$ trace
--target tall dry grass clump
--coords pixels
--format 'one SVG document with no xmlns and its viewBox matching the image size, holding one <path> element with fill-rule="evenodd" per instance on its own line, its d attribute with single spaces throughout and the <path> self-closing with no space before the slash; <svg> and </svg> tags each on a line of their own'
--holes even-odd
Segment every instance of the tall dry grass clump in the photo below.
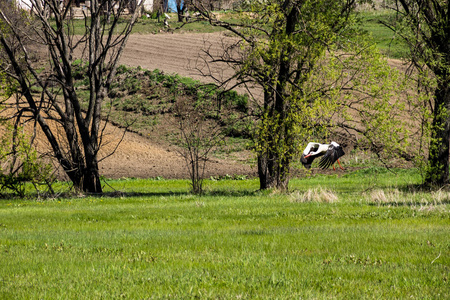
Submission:
<svg viewBox="0 0 450 300">
<path fill-rule="evenodd" d="M 370 202 L 375 203 L 379 205 L 390 204 L 397 204 L 404 201 L 401 199 L 403 198 L 401 193 L 398 189 L 390 190 L 376 189 L 371 191 L 370 195 L 368 197 L 368 202 Z"/>
<path fill-rule="evenodd" d="M 449 191 L 437 190 L 439 191 L 432 192 L 431 195 L 432 202 L 434 202 L 434 204 L 441 204 L 450 203 L 450 193 Z"/>
<path fill-rule="evenodd" d="M 405 205 L 409 206 L 414 209 L 424 210 L 425 208 L 430 209 L 435 209 L 445 204 L 450 203 L 450 192 L 448 191 L 440 190 L 432 192 L 403 192 L 396 189 L 382 190 L 384 189 L 375 189 L 365 196 L 366 202 L 376 204 L 380 206 L 384 206 L 388 205 L 397 206 Z"/>
<path fill-rule="evenodd" d="M 303 192 L 298 191 L 293 193 L 290 195 L 291 199 L 291 202 L 304 203 L 308 202 L 327 203 L 333 203 L 338 202 L 339 199 L 337 195 L 333 192 L 329 190 L 324 189 L 320 187 L 321 188 L 308 189 L 307 191 Z"/>
</svg>

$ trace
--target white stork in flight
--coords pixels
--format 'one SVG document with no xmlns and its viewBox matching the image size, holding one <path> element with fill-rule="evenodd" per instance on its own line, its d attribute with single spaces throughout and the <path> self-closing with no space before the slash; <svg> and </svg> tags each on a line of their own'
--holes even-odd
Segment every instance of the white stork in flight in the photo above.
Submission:
<svg viewBox="0 0 450 300">
<path fill-rule="evenodd" d="M 336 142 L 332 141 L 331 144 L 323 144 L 312 142 L 309 143 L 303 152 L 300 160 L 304 167 L 308 169 L 311 168 L 311 165 L 315 158 L 323 156 L 319 163 L 319 168 L 325 169 L 332 165 L 335 171 L 334 163 L 337 161 L 341 169 L 343 169 L 338 159 L 345 154 L 342 147 Z"/>
</svg>

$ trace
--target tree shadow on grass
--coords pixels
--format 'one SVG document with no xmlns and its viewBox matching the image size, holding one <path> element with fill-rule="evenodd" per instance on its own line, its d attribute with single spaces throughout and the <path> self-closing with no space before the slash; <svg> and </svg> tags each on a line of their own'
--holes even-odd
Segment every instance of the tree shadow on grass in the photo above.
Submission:
<svg viewBox="0 0 450 300">
<path fill-rule="evenodd" d="M 369 202 L 368 204 L 369 206 L 388 207 L 408 207 L 429 206 L 435 206 L 446 205 L 450 204 L 450 200 L 448 199 L 446 200 L 434 202 L 432 201 L 427 202 L 421 201 L 392 201 L 388 201 L 379 203 L 375 202 Z"/>
<path fill-rule="evenodd" d="M 148 198 L 167 197 L 183 198 L 188 199 L 210 197 L 241 197 L 261 195 L 261 192 L 257 190 L 211 190 L 205 191 L 201 194 L 194 194 L 189 191 L 175 191 L 151 192 L 126 191 L 117 190 L 113 191 L 109 191 L 97 194 L 95 193 L 79 193 L 72 191 L 65 191 L 54 194 L 42 193 L 41 194 L 35 193 L 29 193 L 24 197 L 20 197 L 12 193 L 0 193 L 0 201 L 32 200 L 36 201 L 37 200 L 42 201 L 60 199 L 68 199 L 89 197 L 92 198 L 125 198 L 148 197 Z"/>
<path fill-rule="evenodd" d="M 102 194 L 90 195 L 91 196 L 118 198 L 146 197 L 177 197 L 184 198 L 188 197 L 190 199 L 194 197 L 196 198 L 211 197 L 236 197 L 255 196 L 259 194 L 259 191 L 231 190 L 213 190 L 211 191 L 206 191 L 201 194 L 195 194 L 191 192 L 187 191 L 174 192 L 170 191 L 164 192 L 128 192 L 120 191 L 106 192 Z"/>
</svg>

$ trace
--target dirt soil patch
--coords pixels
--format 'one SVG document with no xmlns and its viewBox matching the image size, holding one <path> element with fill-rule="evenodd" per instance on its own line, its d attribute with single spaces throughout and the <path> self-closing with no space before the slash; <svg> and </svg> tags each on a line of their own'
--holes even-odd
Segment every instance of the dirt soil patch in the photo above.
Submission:
<svg viewBox="0 0 450 300">
<path fill-rule="evenodd" d="M 130 66 L 139 67 L 150 70 L 158 69 L 170 74 L 174 73 L 206 82 L 212 81 L 201 75 L 197 69 L 202 60 L 198 58 L 202 55 L 202 48 L 211 47 L 219 51 L 224 37 L 221 33 L 213 34 L 167 34 L 131 35 L 119 64 Z M 100 173 L 107 178 L 133 177 L 140 178 L 152 178 L 160 176 L 164 178 L 190 178 L 184 159 L 175 148 L 168 143 L 161 135 L 161 130 L 156 130 L 144 136 L 128 131 L 113 155 L 107 157 L 100 162 Z M 205 172 L 206 176 L 243 175 L 256 176 L 256 168 L 244 162 L 248 157 L 241 158 L 213 159 L 208 163 Z M 107 129 L 108 133 L 105 137 L 106 144 L 102 156 L 112 151 L 122 136 L 122 130 L 109 124 Z M 226 71 L 217 66 L 217 72 L 225 76 Z"/>
</svg>

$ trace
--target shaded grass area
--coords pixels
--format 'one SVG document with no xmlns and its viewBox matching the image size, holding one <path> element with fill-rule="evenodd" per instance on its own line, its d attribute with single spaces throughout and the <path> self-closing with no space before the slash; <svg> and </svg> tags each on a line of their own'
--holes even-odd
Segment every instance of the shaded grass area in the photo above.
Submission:
<svg viewBox="0 0 450 300">
<path fill-rule="evenodd" d="M 411 170 L 394 176 L 376 169 L 377 174 L 354 173 L 349 176 L 320 176 L 291 180 L 292 193 L 257 192 L 258 180 L 211 180 L 206 182 L 207 192 L 203 197 L 189 194 L 189 182 L 185 180 L 144 180 L 136 179 L 108 181 L 110 194 L 100 197 L 76 197 L 40 201 L 30 200 L 0 200 L 0 298 L 32 299 L 164 298 L 278 298 L 282 299 L 303 298 L 449 298 L 450 245 L 449 194 L 437 201 L 436 194 L 412 190 L 411 186 L 419 180 Z M 328 190 L 337 197 L 335 202 L 320 198 L 299 202 L 299 195 L 314 189 Z M 398 203 L 380 202 L 369 194 L 374 189 L 399 191 Z"/>
</svg>

